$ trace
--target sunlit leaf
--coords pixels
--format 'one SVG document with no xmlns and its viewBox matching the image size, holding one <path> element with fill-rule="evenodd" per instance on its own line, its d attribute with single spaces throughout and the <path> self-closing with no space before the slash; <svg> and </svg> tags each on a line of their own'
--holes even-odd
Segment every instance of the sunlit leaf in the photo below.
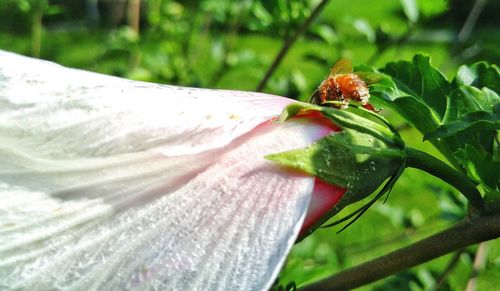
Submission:
<svg viewBox="0 0 500 291">
<path fill-rule="evenodd" d="M 407 93 L 411 96 L 424 102 L 431 110 L 434 118 L 440 119 L 444 114 L 446 106 L 446 100 L 451 88 L 449 83 L 441 72 L 440 72 L 430 64 L 430 57 L 422 55 L 416 55 L 411 62 L 404 61 L 389 63 L 383 71 L 385 73 L 391 75 L 399 90 Z"/>
<path fill-rule="evenodd" d="M 498 67 L 495 65 L 490 65 L 483 62 L 473 64 L 472 66 L 461 66 L 458 70 L 455 82 L 460 85 L 470 85 L 479 88 L 487 87 L 497 92 L 500 92 L 500 75 Z"/>
<path fill-rule="evenodd" d="M 500 97 L 495 92 L 490 90 L 487 87 L 480 90 L 478 88 L 466 85 L 462 85 L 451 93 L 449 97 L 446 112 L 442 122 L 444 124 L 458 119 L 465 114 L 477 111 L 481 111 L 492 112 L 494 106 L 500 102 Z"/>
<path fill-rule="evenodd" d="M 498 112 L 494 113 L 482 111 L 476 111 L 464 115 L 460 118 L 454 121 L 445 124 L 438 127 L 434 130 L 428 133 L 424 136 L 424 140 L 447 137 L 468 130 L 484 131 L 487 130 L 500 130 L 500 116 Z"/>
</svg>

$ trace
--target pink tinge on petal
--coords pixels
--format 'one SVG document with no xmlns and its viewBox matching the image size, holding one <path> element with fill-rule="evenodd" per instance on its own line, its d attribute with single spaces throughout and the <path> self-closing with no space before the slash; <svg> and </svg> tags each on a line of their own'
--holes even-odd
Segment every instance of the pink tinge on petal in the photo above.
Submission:
<svg viewBox="0 0 500 291">
<path fill-rule="evenodd" d="M 300 231 L 299 237 L 303 235 L 309 228 L 313 226 L 315 222 L 328 212 L 340 199 L 346 191 L 344 188 L 330 184 L 318 178 L 315 178 L 315 182 L 310 203 L 308 209 L 304 222 Z M 314 134 L 315 139 L 319 139 L 334 132 L 341 131 L 341 128 L 330 120 L 322 115 L 321 112 L 315 111 L 309 111 L 307 112 L 301 113 L 295 116 L 295 118 L 304 118 L 315 123 L 315 124 L 320 125 L 319 129 Z"/>
<path fill-rule="evenodd" d="M 319 219 L 331 209 L 335 206 L 335 205 L 342 197 L 347 190 L 338 186 L 327 183 L 316 177 L 311 199 L 305 219 L 300 232 L 299 236 L 301 236 Z"/>
<path fill-rule="evenodd" d="M 329 119 L 325 117 L 318 111 L 306 111 L 308 112 L 301 113 L 293 117 L 298 118 L 306 118 L 313 121 L 317 124 L 323 126 L 327 132 L 327 133 L 322 136 L 324 136 L 332 132 L 336 132 L 341 131 L 341 127 L 340 127 L 334 123 Z"/>
</svg>

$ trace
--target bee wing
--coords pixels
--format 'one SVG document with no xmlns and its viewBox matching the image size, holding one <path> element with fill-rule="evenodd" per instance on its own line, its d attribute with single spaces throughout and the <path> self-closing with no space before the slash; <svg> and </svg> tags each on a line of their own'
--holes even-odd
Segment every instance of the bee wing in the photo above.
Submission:
<svg viewBox="0 0 500 291">
<path fill-rule="evenodd" d="M 255 127 L 279 113 L 288 100 L 268 95 L 228 91 L 195 90 L 129 81 L 60 67 L 54 64 L 0 52 L 0 202 L 0 290 L 100 289 L 105 290 L 155 289 L 168 290 L 260 290 L 270 288 L 297 235 L 305 214 L 313 185 L 313 178 L 290 173 L 263 158 L 267 154 L 306 146 L 313 139 L 309 134 L 312 125 L 296 122 Z"/>
<path fill-rule="evenodd" d="M 355 72 L 355 74 L 359 76 L 367 85 L 376 83 L 382 79 L 382 75 L 378 73 L 372 72 Z"/>
<path fill-rule="evenodd" d="M 342 74 L 346 74 L 354 72 L 353 71 L 353 69 L 351 61 L 347 59 L 341 59 L 335 63 L 330 72 L 330 75 Z"/>
<path fill-rule="evenodd" d="M 309 100 L 309 103 L 320 105 L 322 104 L 321 95 L 319 89 L 316 89 L 312 94 Z"/>
</svg>

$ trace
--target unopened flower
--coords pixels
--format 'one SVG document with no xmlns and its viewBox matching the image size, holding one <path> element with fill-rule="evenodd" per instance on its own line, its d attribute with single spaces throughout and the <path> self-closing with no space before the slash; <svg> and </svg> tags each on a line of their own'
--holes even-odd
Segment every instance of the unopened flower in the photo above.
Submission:
<svg viewBox="0 0 500 291">
<path fill-rule="evenodd" d="M 374 175 L 375 169 L 360 168 L 359 179 L 371 174 L 368 188 L 355 180 L 339 176 L 354 170 L 356 164 L 343 152 L 347 164 L 331 164 L 338 145 L 329 142 L 337 127 L 324 119 L 328 114 L 310 114 L 314 108 L 288 106 L 287 112 L 296 117 L 281 123 L 276 119 L 292 100 L 271 95 L 247 92 L 186 88 L 131 81 L 61 67 L 54 64 L 0 51 L 0 289 L 69 289 L 256 290 L 270 288 L 306 219 L 304 232 L 325 216 L 338 201 L 353 201 L 362 190 L 373 191 L 395 168 L 379 169 L 380 175 Z M 361 164 L 375 167 L 376 159 L 364 155 Z M 319 161 L 303 151 L 324 159 L 323 165 L 314 164 Z M 355 198 L 343 199 L 344 192 Z M 342 127 L 343 134 L 349 133 L 349 129 Z M 306 214 L 312 195 L 311 210 Z M 327 170 L 338 167 L 342 170 Z"/>
</svg>

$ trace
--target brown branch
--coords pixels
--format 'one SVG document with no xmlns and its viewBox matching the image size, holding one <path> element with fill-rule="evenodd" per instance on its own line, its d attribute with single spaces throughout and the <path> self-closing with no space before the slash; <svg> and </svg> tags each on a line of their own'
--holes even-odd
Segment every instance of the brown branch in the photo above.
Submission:
<svg viewBox="0 0 500 291">
<path fill-rule="evenodd" d="M 127 15 L 127 20 L 129 26 L 136 34 L 138 38 L 140 34 L 140 11 L 141 5 L 140 7 L 141 1 L 139 0 L 131 0 L 128 2 Z M 129 63 L 129 70 L 131 71 L 138 67 L 140 63 L 141 59 L 141 53 L 137 45 L 134 45 L 130 52 Z"/>
<path fill-rule="evenodd" d="M 295 43 L 299 36 L 303 34 L 317 17 L 329 1 L 330 0 L 322 0 L 315 8 L 311 13 L 311 14 L 305 21 L 300 28 L 286 40 L 281 49 L 275 58 L 273 62 L 267 71 L 263 78 L 257 86 L 256 91 L 261 92 L 265 87 L 270 78 L 281 62 L 293 44 Z"/>
<path fill-rule="evenodd" d="M 484 268 L 486 264 L 487 258 L 487 246 L 486 242 L 485 242 L 478 244 L 478 248 L 476 252 L 475 258 L 474 260 L 472 273 L 467 285 L 466 290 L 467 291 L 475 291 L 477 288 L 477 277 L 479 274 Z"/>
<path fill-rule="evenodd" d="M 362 286 L 423 263 L 439 257 L 446 254 L 463 248 L 470 245 L 500 237 L 500 213 L 495 215 L 479 217 L 472 220 L 467 219 L 450 228 L 411 245 L 370 261 L 338 273 L 332 276 L 305 286 L 298 290 L 347 290 Z"/>
<path fill-rule="evenodd" d="M 130 0 L 128 4 L 127 15 L 128 19 L 128 23 L 132 30 L 139 35 L 140 15 L 140 7 L 141 1 L 139 0 Z"/>
</svg>

